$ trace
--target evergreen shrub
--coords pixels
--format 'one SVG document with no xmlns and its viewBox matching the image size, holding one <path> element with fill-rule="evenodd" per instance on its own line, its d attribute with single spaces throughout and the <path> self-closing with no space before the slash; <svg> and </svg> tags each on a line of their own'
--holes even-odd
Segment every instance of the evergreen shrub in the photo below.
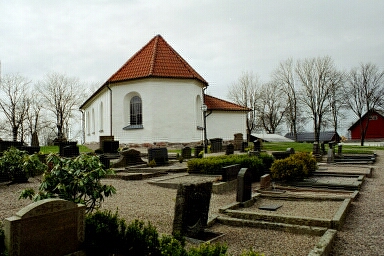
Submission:
<svg viewBox="0 0 384 256">
<path fill-rule="evenodd" d="M 212 175 L 222 175 L 222 168 L 230 165 L 239 164 L 241 168 L 248 168 L 252 173 L 253 180 L 256 181 L 264 174 L 267 173 L 273 160 L 273 158 L 267 154 L 263 154 L 260 156 L 250 156 L 243 154 L 245 155 L 235 155 L 221 156 L 209 157 L 200 159 L 198 158 L 192 159 L 188 161 L 188 172 L 191 173 L 207 174 Z"/>
<path fill-rule="evenodd" d="M 299 152 L 301 153 L 296 153 L 287 158 L 274 161 L 271 167 L 272 178 L 280 180 L 287 181 L 301 180 L 309 176 L 317 169 L 317 165 L 316 160 L 313 156 L 307 153 Z"/>
<path fill-rule="evenodd" d="M 29 155 L 26 151 L 22 151 L 13 147 L 3 152 L 3 154 L 0 158 L 0 176 L 3 181 L 9 180 L 14 183 L 18 183 L 27 182 L 29 177 L 34 177 L 34 176 L 42 174 L 47 168 L 45 164 L 41 162 L 38 154 Z"/>
<path fill-rule="evenodd" d="M 173 256 L 222 256 L 227 255 L 228 246 L 224 244 L 216 243 L 211 244 L 209 243 L 187 249 L 185 247 L 185 238 L 176 234 L 173 236 L 167 234 L 159 236 L 156 228 L 149 223 L 145 224 L 143 221 L 135 220 L 128 224 L 123 219 L 119 217 L 117 212 L 113 214 L 109 211 L 98 211 L 94 213 L 87 214 L 85 222 L 85 240 L 84 245 L 87 255 L 95 255 L 102 256 L 113 255 L 126 256 L 130 255 Z M 242 255 L 247 256 L 254 256 L 259 255 L 250 250 L 249 252 L 245 251 Z"/>
</svg>

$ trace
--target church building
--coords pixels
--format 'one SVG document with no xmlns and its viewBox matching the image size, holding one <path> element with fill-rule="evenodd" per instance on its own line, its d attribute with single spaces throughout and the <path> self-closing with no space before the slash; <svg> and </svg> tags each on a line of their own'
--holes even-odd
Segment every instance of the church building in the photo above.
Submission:
<svg viewBox="0 0 384 256">
<path fill-rule="evenodd" d="M 157 142 L 180 143 L 198 142 L 204 140 L 206 134 L 206 139 L 219 138 L 226 140 L 233 140 L 235 134 L 242 133 L 246 139 L 246 119 L 249 109 L 221 99 L 205 94 L 208 82 L 193 69 L 161 36 L 157 35 L 135 54 L 80 106 L 83 116 L 83 126 L 86 143 L 98 142 L 100 136 L 112 136 L 121 143 L 152 143 Z M 206 126 L 206 133 L 203 132 Z"/>
</svg>

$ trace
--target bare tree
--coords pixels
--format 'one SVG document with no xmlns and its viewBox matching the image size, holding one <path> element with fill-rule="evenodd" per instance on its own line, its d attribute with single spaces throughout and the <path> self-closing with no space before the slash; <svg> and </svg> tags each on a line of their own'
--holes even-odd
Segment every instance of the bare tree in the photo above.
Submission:
<svg viewBox="0 0 384 256">
<path fill-rule="evenodd" d="M 28 88 L 30 81 L 26 78 L 18 74 L 9 74 L 4 76 L 1 80 L 0 87 L 0 92 L 1 98 L 0 103 L 0 107 L 5 116 L 8 123 L 9 123 L 13 141 L 17 141 L 19 133 L 19 130 L 23 123 L 30 104 L 30 99 L 28 96 Z"/>
<path fill-rule="evenodd" d="M 32 93 L 31 98 L 29 110 L 26 115 L 25 124 L 28 134 L 31 138 L 32 146 L 37 146 L 39 145 L 38 134 L 44 129 L 50 126 L 51 126 L 52 121 L 51 123 L 45 114 L 44 116 L 44 104 L 40 97 L 39 97 L 37 93 Z"/>
<path fill-rule="evenodd" d="M 362 147 L 364 144 L 365 138 L 369 123 L 369 112 L 373 111 L 377 108 L 383 107 L 384 83 L 384 70 L 380 72 L 376 65 L 369 63 L 365 64 L 361 64 L 359 68 L 353 68 L 350 72 L 348 78 L 348 84 L 345 92 L 345 101 L 349 108 L 356 114 L 359 120 L 361 140 L 360 142 Z M 368 117 L 364 127 L 362 118 L 365 113 L 368 113 Z"/>
<path fill-rule="evenodd" d="M 314 138 L 316 142 L 319 142 L 320 131 L 326 115 L 329 113 L 329 96 L 334 91 L 336 86 L 338 86 L 341 81 L 339 75 L 331 58 L 327 56 L 318 58 L 306 59 L 297 63 L 296 72 L 302 87 L 301 92 L 300 100 L 306 108 L 306 109 L 310 114 L 313 121 L 314 133 Z"/>
<path fill-rule="evenodd" d="M 286 104 L 287 98 L 279 93 L 279 85 L 276 83 L 267 83 L 262 85 L 260 92 L 260 97 L 256 104 L 256 108 L 258 117 L 258 121 L 260 125 L 266 132 L 270 134 L 274 134 L 280 124 L 281 124 L 287 108 Z"/>
<path fill-rule="evenodd" d="M 286 105 L 285 120 L 288 126 L 289 132 L 293 134 L 296 142 L 297 140 L 297 135 L 299 127 L 303 122 L 302 115 L 300 109 L 298 94 L 298 86 L 295 77 L 295 69 L 294 64 L 292 59 L 289 59 L 280 63 L 278 68 L 274 72 L 272 76 L 273 80 L 273 83 L 278 84 L 280 88 L 280 93 L 285 96 L 287 100 Z"/>
<path fill-rule="evenodd" d="M 56 117 L 57 136 L 58 142 L 67 139 L 64 132 L 66 129 L 66 125 L 72 117 L 72 112 L 78 109 L 79 106 L 84 99 L 84 88 L 77 78 L 72 77 L 68 77 L 65 75 L 57 73 L 48 74 L 44 80 L 39 82 L 37 89 L 42 96 L 44 105 L 44 107 L 52 113 Z"/>
<path fill-rule="evenodd" d="M 331 123 L 335 133 L 339 132 L 338 131 L 340 121 L 338 121 L 344 117 L 343 110 L 345 110 L 346 106 L 347 106 L 344 100 L 345 84 L 345 74 L 341 72 L 336 72 L 335 75 L 335 79 L 334 83 L 336 84 L 331 91 L 331 92 L 328 96 L 329 107 L 330 111 L 330 123 Z"/>
<path fill-rule="evenodd" d="M 248 114 L 246 122 L 247 130 L 247 141 L 249 141 L 251 132 L 255 129 L 256 125 L 256 117 L 257 119 L 256 110 L 256 105 L 259 98 L 259 94 L 260 84 L 258 77 L 251 73 L 245 72 L 238 80 L 236 83 L 232 84 L 232 86 L 229 90 L 228 96 L 232 101 L 241 106 L 251 109 Z"/>
</svg>

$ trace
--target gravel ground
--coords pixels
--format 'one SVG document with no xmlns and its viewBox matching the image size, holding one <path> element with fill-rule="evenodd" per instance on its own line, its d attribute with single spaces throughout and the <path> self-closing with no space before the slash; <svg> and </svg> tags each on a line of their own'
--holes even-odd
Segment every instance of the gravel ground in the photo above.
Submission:
<svg viewBox="0 0 384 256">
<path fill-rule="evenodd" d="M 309 218 L 315 218 L 330 219 L 334 216 L 341 205 L 343 201 L 334 201 L 324 200 L 320 201 L 310 200 L 299 200 L 269 199 L 262 198 L 257 200 L 252 207 L 237 209 L 240 211 L 247 211 L 261 213 L 268 213 L 289 216 L 295 216 Z M 283 205 L 275 211 L 267 212 L 264 210 L 260 210 L 259 207 L 265 205 Z"/>
<path fill-rule="evenodd" d="M 360 195 L 356 201 L 352 203 L 351 209 L 347 217 L 346 221 L 341 230 L 337 232 L 336 238 L 331 256 L 347 255 L 350 256 L 354 255 L 358 256 L 363 255 L 384 255 L 384 178 L 384 161 L 382 151 L 378 152 L 377 162 L 374 166 L 373 178 L 366 178 L 360 191 Z"/>
<path fill-rule="evenodd" d="M 384 239 L 383 225 L 384 221 L 384 183 L 383 164 L 379 156 L 372 179 L 366 178 L 359 197 L 352 205 L 351 210 L 343 227 L 337 234 L 332 255 L 383 255 Z M 148 184 L 146 180 L 140 181 L 127 181 L 112 179 L 104 179 L 103 183 L 112 184 L 117 188 L 117 194 L 105 200 L 102 208 L 113 211 L 118 210 L 120 216 L 129 221 L 137 219 L 151 222 L 160 233 L 171 233 L 176 195 L 176 190 L 164 188 Z M 211 230 L 226 234 L 217 241 L 229 244 L 229 254 L 238 255 L 245 249 L 252 248 L 267 255 L 307 255 L 318 241 L 319 237 L 306 235 L 294 234 L 281 231 L 247 228 L 229 227 L 217 224 Z M 13 215 L 23 207 L 31 202 L 28 200 L 18 200 L 19 194 L 23 189 L 31 187 L 37 189 L 40 182 L 40 177 L 30 179 L 29 183 L 8 186 L 4 183 L 0 183 L 0 220 Z M 222 195 L 213 194 L 211 200 L 210 215 L 218 214 L 218 209 L 236 201 L 236 192 L 230 192 Z M 255 189 L 258 184 L 254 184 Z"/>
</svg>

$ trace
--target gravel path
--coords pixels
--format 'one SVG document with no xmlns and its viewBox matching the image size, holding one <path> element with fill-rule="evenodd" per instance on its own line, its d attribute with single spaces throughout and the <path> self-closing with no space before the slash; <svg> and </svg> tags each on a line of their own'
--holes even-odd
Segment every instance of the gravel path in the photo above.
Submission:
<svg viewBox="0 0 384 256">
<path fill-rule="evenodd" d="M 348 255 L 348 256 L 357 255 L 384 255 L 384 172 L 384 161 L 382 151 L 378 151 L 378 155 L 377 162 L 374 166 L 373 178 L 366 178 L 361 190 L 358 199 L 352 203 L 352 206 L 345 223 L 341 230 L 337 232 L 336 239 L 331 256 Z"/>
<path fill-rule="evenodd" d="M 384 241 L 384 202 L 384 185 L 383 162 L 379 157 L 375 169 L 373 177 L 366 179 L 361 191 L 360 197 L 353 204 L 344 226 L 337 234 L 332 255 L 383 255 Z M 138 219 L 151 222 L 160 233 L 171 233 L 176 195 L 176 190 L 164 188 L 148 184 L 147 180 L 137 181 L 126 181 L 114 179 L 104 179 L 103 183 L 112 184 L 117 188 L 117 194 L 105 200 L 102 208 L 113 211 L 118 210 L 120 216 L 128 221 Z M 296 234 L 281 231 L 247 228 L 229 227 L 217 224 L 211 230 L 226 234 L 217 241 L 229 244 L 229 254 L 238 255 L 245 249 L 252 249 L 269 255 L 307 255 L 318 241 L 320 237 Z M 21 190 L 31 187 L 38 189 L 41 177 L 31 178 L 29 183 L 8 186 L 4 183 L 0 183 L 0 220 L 13 215 L 23 207 L 31 202 L 28 200 L 18 200 Z M 211 200 L 210 215 L 218 214 L 220 208 L 236 201 L 236 191 L 221 195 L 213 194 Z"/>
</svg>

